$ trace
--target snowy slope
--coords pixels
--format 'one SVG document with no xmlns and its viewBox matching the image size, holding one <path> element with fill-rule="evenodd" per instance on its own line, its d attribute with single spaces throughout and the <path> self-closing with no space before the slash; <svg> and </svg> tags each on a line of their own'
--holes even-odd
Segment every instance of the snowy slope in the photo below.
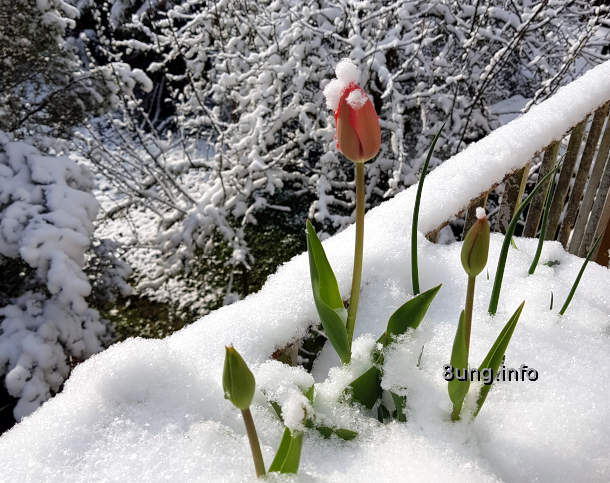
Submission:
<svg viewBox="0 0 610 483">
<path fill-rule="evenodd" d="M 355 359 L 352 368 L 331 370 L 329 379 L 317 385 L 320 412 L 360 432 L 354 441 L 323 440 L 315 433 L 306 433 L 299 481 L 546 481 L 609 481 L 610 387 L 603 381 L 610 368 L 610 272 L 605 268 L 590 263 L 566 316 L 556 315 L 583 261 L 564 252 L 557 242 L 545 243 L 541 263 L 555 259 L 559 265 L 539 267 L 535 275 L 526 276 L 536 241 L 518 238 L 519 250 L 511 250 L 497 317 L 485 315 L 502 237 L 493 234 L 489 267 L 490 280 L 478 277 L 470 363 L 479 364 L 505 321 L 523 299 L 527 303 L 507 353 L 507 366 L 518 367 L 524 363 L 540 371 L 539 381 L 497 384 L 474 424 L 449 422 L 450 404 L 441 368 L 447 363 L 467 280 L 459 262 L 460 244 L 432 245 L 420 236 L 420 283 L 424 289 L 441 282 L 443 286 L 416 335 L 403 341 L 387 359 L 386 387 L 408 386 L 408 422 L 383 425 L 342 404 L 332 413 L 328 406 L 344 383 L 359 370 L 375 336 L 382 332 L 389 315 L 410 296 L 409 229 L 414 190 L 410 189 L 366 214 L 363 286 L 356 328 Z M 0 439 L 0 479 L 11 481 L 163 481 L 251 481 L 254 475 L 245 432 L 237 411 L 222 397 L 221 380 L 224 345 L 232 342 L 267 386 L 277 368 L 267 361 L 274 350 L 303 335 L 317 318 L 311 293 L 306 255 L 300 255 L 281 267 L 260 292 L 214 312 L 165 340 L 131 340 L 114 346 L 77 367 L 62 392 Z M 440 166 L 426 179 L 419 230 L 430 231 L 465 206 L 469 200 L 561 133 L 610 96 L 610 63 L 601 65 L 522 118 L 510 123 Z M 351 272 L 353 233 L 352 227 L 323 243 L 345 298 L 348 294 Z M 267 464 L 271 462 L 283 429 L 260 393 L 253 411 Z M 331 358 L 326 355 L 315 370 L 318 379 L 323 379 Z M 421 345 L 425 344 L 421 371 L 414 367 Z M 548 310 L 551 290 L 556 303 L 552 312 Z"/>
</svg>

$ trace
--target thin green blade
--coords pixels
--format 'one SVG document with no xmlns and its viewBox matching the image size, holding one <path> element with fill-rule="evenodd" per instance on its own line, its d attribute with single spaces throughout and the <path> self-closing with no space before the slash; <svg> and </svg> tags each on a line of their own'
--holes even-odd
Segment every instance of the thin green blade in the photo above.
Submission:
<svg viewBox="0 0 610 483">
<path fill-rule="evenodd" d="M 559 314 L 563 315 L 567 309 L 570 303 L 579 284 L 586 267 L 589 262 L 599 243 L 601 241 L 602 235 L 600 234 L 594 241 L 591 246 L 589 250 L 578 274 L 572 286 L 568 296 L 561 309 Z"/>
<path fill-rule="evenodd" d="M 322 246 L 311 224 L 307 220 L 307 240 L 312 288 L 315 304 L 325 332 L 329 340 L 343 363 L 349 362 L 350 358 L 349 344 L 345 325 L 347 316 L 339 291 L 336 279 Z"/>
<path fill-rule="evenodd" d="M 281 469 L 289 449 L 291 436 L 289 428 L 285 427 L 281 441 L 271 465 L 268 471 L 271 472 L 279 472 Z"/>
<path fill-rule="evenodd" d="M 412 221 L 411 244 L 412 279 L 413 292 L 416 296 L 420 292 L 419 283 L 417 244 L 417 233 L 419 210 L 424 181 L 427 173 L 429 163 L 436 144 L 445 125 L 445 121 L 434 137 L 427 154 L 419 181 L 414 205 Z"/>
<path fill-rule="evenodd" d="M 470 383 L 468 377 L 463 381 L 459 381 L 456 377 L 455 371 L 458 369 L 468 372 L 468 351 L 466 346 L 465 327 L 465 321 L 464 310 L 462 310 L 456 332 L 452 349 L 451 359 L 450 363 L 454 372 L 454 378 L 448 382 L 448 391 L 450 399 L 453 403 L 452 420 L 458 420 L 461 411 L 464 399 L 468 391 Z"/>
<path fill-rule="evenodd" d="M 560 160 L 552 170 L 539 180 L 530 193 L 521 204 L 519 204 L 508 227 L 507 227 L 498 262 L 488 309 L 489 315 L 495 315 L 497 310 L 506 262 L 510 243 L 521 214 L 528 205 L 537 191 L 542 187 L 551 176 L 554 176 L 556 171 L 561 163 Z"/>
<path fill-rule="evenodd" d="M 479 367 L 479 374 L 486 368 L 491 369 L 492 380 L 492 384 L 482 386 L 476 403 L 476 408 L 474 418 L 479 413 L 493 384 L 495 377 L 513 333 L 524 306 L 524 300 L 508 321 L 498 336 L 484 360 Z"/>
<path fill-rule="evenodd" d="M 299 464 L 303 437 L 303 433 L 299 431 L 295 431 L 293 435 L 287 426 L 284 431 L 280 445 L 276 453 L 276 455 L 269 469 L 269 472 L 292 473 L 297 473 Z"/>
<path fill-rule="evenodd" d="M 547 190 L 544 203 L 540 232 L 536 251 L 528 272 L 530 275 L 534 273 L 537 267 L 545 238 L 546 231 L 549 213 L 553 198 L 555 189 L 555 180 L 552 178 Z M 557 165 L 555 169 L 559 168 Z"/>
</svg>

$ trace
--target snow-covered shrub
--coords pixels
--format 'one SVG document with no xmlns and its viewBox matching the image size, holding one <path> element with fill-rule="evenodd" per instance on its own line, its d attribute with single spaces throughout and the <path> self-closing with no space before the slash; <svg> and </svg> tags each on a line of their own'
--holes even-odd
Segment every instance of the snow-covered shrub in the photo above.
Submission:
<svg viewBox="0 0 610 483">
<path fill-rule="evenodd" d="M 6 267 L 16 267 L 22 279 L 19 289 L 2 297 L 0 312 L 0 371 L 10 395 L 19 399 L 14 411 L 15 418 L 19 420 L 30 413 L 60 389 L 73 363 L 83 360 L 101 349 L 107 330 L 97 311 L 89 308 L 86 298 L 91 294 L 91 286 L 83 270 L 85 258 L 93 231 L 93 222 L 98 212 L 98 203 L 91 193 L 92 179 L 88 170 L 67 157 L 45 155 L 29 144 L 10 140 L 7 134 L 0 131 L 0 261 L 4 277 Z M 6 282 L 18 283 L 20 276 L 15 276 Z"/>
<path fill-rule="evenodd" d="M 73 127 L 82 124 L 91 114 L 101 114 L 116 104 L 117 91 L 132 89 L 137 82 L 146 83 L 146 76 L 141 72 L 122 63 L 109 62 L 101 67 L 82 63 L 83 46 L 79 39 L 69 36 L 81 11 L 65 0 L 0 0 L 0 129 L 20 137 L 44 134 L 44 136 L 69 138 Z"/>
<path fill-rule="evenodd" d="M 515 95 L 540 101 L 577 72 L 600 59 L 592 39 L 607 7 L 593 7 L 587 1 L 519 2 L 460 2 L 452 0 L 388 0 L 371 4 L 359 2 L 282 0 L 254 2 L 217 1 L 213 2 L 180 1 L 157 4 L 124 0 L 89 5 L 98 21 L 97 32 L 89 35 L 97 56 L 148 66 L 145 73 L 156 82 L 148 98 L 123 97 L 120 114 L 90 133 L 86 154 L 128 199 L 124 206 L 138 204 L 159 217 L 159 254 L 163 264 L 154 274 L 152 288 L 182 270 L 199 246 L 211 250 L 216 233 L 232 251 L 228 267 L 249 266 L 253 260 L 244 227 L 263 224 L 270 212 L 291 209 L 294 216 L 311 216 L 328 232 L 348 225 L 354 205 L 351 168 L 331 149 L 334 131 L 318 87 L 332 77 L 332 65 L 347 55 L 363 69 L 362 88 L 370 92 L 381 119 L 384 148 L 368 168 L 367 204 L 376 204 L 414 182 L 432 135 L 447 120 L 433 165 L 488 133 L 499 122 L 489 107 Z"/>
<path fill-rule="evenodd" d="M 126 281 L 132 273 L 132 268 L 123 260 L 124 248 L 114 241 L 109 239 L 93 239 L 91 245 L 91 250 L 88 252 L 85 265 L 84 270 L 88 277 L 92 286 L 92 292 L 91 297 L 96 300 L 95 306 L 105 302 L 114 302 L 120 296 L 126 297 L 132 293 L 132 288 Z"/>
</svg>

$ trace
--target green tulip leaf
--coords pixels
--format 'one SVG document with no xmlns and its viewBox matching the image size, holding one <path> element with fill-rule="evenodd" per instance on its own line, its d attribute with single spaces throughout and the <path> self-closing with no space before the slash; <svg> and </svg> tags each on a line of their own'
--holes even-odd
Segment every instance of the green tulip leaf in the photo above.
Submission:
<svg viewBox="0 0 610 483">
<path fill-rule="evenodd" d="M 340 438 L 346 441 L 349 441 L 354 439 L 358 434 L 356 431 L 351 430 L 343 428 L 338 428 L 333 430 L 334 434 Z"/>
<path fill-rule="evenodd" d="M 326 426 L 316 426 L 315 429 L 326 439 L 330 438 L 334 434 L 341 439 L 348 441 L 354 439 L 358 433 L 354 431 L 348 429 L 340 428 L 333 428 Z"/>
<path fill-rule="evenodd" d="M 417 246 L 417 234 L 419 211 L 420 203 L 424 182 L 427 172 L 429 163 L 433 153 L 436 144 L 445 125 L 444 121 L 442 126 L 434 137 L 428 151 L 422 170 L 418 184 L 413 211 L 411 237 L 411 265 L 413 293 L 416 295 L 420 293 L 419 280 Z"/>
<path fill-rule="evenodd" d="M 351 396 L 352 401 L 357 402 L 369 409 L 372 409 L 376 402 L 381 396 L 381 371 L 374 365 L 349 384 L 349 393 Z"/>
<path fill-rule="evenodd" d="M 540 232 L 537 245 L 536 251 L 528 272 L 530 275 L 534 273 L 537 267 L 540 257 L 545 237 L 548 219 L 549 214 L 553 199 L 555 188 L 555 180 L 551 178 L 546 194 L 543 209 Z"/>
<path fill-rule="evenodd" d="M 281 407 L 277 402 L 273 401 L 269 401 L 275 413 L 279 419 L 283 422 L 283 417 Z"/>
<path fill-rule="evenodd" d="M 312 384 L 305 392 L 304 390 L 304 394 L 311 404 L 313 404 L 314 394 L 314 387 Z"/>
<path fill-rule="evenodd" d="M 390 391 L 391 396 L 393 400 L 395 407 L 395 416 L 398 421 L 402 422 L 406 422 L 406 413 L 405 413 L 407 397 L 403 395 L 399 395 L 394 393 Z"/>
<path fill-rule="evenodd" d="M 468 350 L 466 345 L 464 311 L 462 310 L 459 321 L 454 340 L 451 357 L 451 365 L 454 371 L 454 377 L 456 369 L 468 371 Z M 467 377 L 465 381 L 459 381 L 455 376 L 448 384 L 448 391 L 450 399 L 453 403 L 452 420 L 458 420 L 462 407 L 464 399 L 468 391 L 470 383 Z"/>
<path fill-rule="evenodd" d="M 590 260 L 598 245 L 602 238 L 602 234 L 600 234 L 593 242 L 588 252 L 579 272 L 563 305 L 560 311 L 560 315 L 564 315 L 570 303 L 579 284 L 586 267 Z"/>
<path fill-rule="evenodd" d="M 412 298 L 400 307 L 390 316 L 387 327 L 385 338 L 382 336 L 382 342 L 385 346 L 392 342 L 397 337 L 405 333 L 410 328 L 416 330 L 423 319 L 432 301 L 442 286 L 439 285 Z"/>
<path fill-rule="evenodd" d="M 297 473 L 299 464 L 303 437 L 303 433 L 299 431 L 291 432 L 289 428 L 285 427 L 281 442 L 274 459 L 269 469 L 269 472 L 292 473 Z"/>
<path fill-rule="evenodd" d="M 513 235 L 521 214 L 531 201 L 538 190 L 548 181 L 551 176 L 554 176 L 562 161 L 559 161 L 552 170 L 539 180 L 530 193 L 518 206 L 507 228 L 501 249 L 496 270 L 488 311 L 490 315 L 495 315 L 498 306 L 500 293 L 507 259 L 509 246 Z"/>
<path fill-rule="evenodd" d="M 476 409 L 474 415 L 476 417 L 483 405 L 494 381 L 499 367 L 503 359 L 507 347 L 509 343 L 524 306 L 524 300 L 508 321 L 498 336 L 484 360 L 479 367 L 479 374 L 484 369 L 491 369 L 492 379 L 492 384 L 482 386 L 476 403 Z"/>
<path fill-rule="evenodd" d="M 377 413 L 378 422 L 385 423 L 391 420 L 391 415 L 387 408 L 382 404 L 378 406 Z"/>
<path fill-rule="evenodd" d="M 340 294 L 335 276 L 329 263 L 322 246 L 310 222 L 307 220 L 307 241 L 312 288 L 315 304 L 324 330 L 329 340 L 343 363 L 348 363 L 350 359 L 350 350 L 346 327 L 347 312 L 344 307 Z"/>
</svg>

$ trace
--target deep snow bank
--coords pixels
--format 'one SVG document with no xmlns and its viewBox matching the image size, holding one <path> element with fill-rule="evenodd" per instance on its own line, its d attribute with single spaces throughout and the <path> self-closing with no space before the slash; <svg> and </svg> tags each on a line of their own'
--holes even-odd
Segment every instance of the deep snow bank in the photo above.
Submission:
<svg viewBox="0 0 610 483">
<path fill-rule="evenodd" d="M 565 253 L 557 242 L 546 242 L 540 264 L 555 259 L 559 265 L 540 266 L 534 276 L 526 275 L 535 247 L 535 240 L 517 240 L 519 250 L 511 250 L 497 317 L 485 316 L 501 239 L 494 234 L 490 251 L 489 280 L 479 277 L 471 346 L 471 364 L 476 365 L 484 356 L 505 320 L 524 298 L 527 304 L 507 352 L 507 365 L 514 368 L 524 363 L 539 370 L 539 381 L 497 384 L 474 425 L 448 422 L 450 404 L 441 368 L 448 362 L 459 311 L 463 301 L 466 279 L 459 261 L 460 244 L 436 247 L 420 236 L 420 282 L 423 289 L 444 283 L 417 335 L 406 339 L 387 359 L 386 386 L 407 385 L 409 422 L 383 426 L 348 407 L 340 407 L 334 418 L 349 418 L 360 434 L 352 441 L 323 440 L 307 432 L 299 479 L 303 481 L 433 481 L 607 481 L 610 477 L 610 430 L 607 423 L 610 412 L 610 388 L 603 378 L 610 372 L 610 272 L 591 263 L 565 317 L 556 315 L 579 269 L 582 260 Z M 221 379 L 224 345 L 233 342 L 256 372 L 274 350 L 303 335 L 317 318 L 311 293 L 306 255 L 300 255 L 280 268 L 259 293 L 212 313 L 166 340 L 132 340 L 114 346 L 77 367 L 62 393 L 0 439 L 0 468 L 6 481 L 162 480 L 189 481 L 240 481 L 252 479 L 254 474 L 245 433 L 238 412 L 222 398 Z M 610 63 L 603 64 L 566 88 L 524 118 L 517 119 L 443 164 L 426 181 L 420 217 L 422 233 L 433 229 L 495 181 L 561 133 L 610 96 Z M 410 189 L 370 212 L 366 218 L 363 285 L 355 335 L 365 334 L 355 343 L 355 351 L 362 355 L 374 336 L 381 333 L 391 312 L 410 296 L 409 229 L 414 190 Z M 352 259 L 353 226 L 323 243 L 345 298 L 348 294 Z M 281 426 L 260 394 L 254 412 L 267 466 L 281 437 Z M 333 392 L 348 375 L 344 370 L 332 370 L 328 381 L 317 386 L 320 395 L 332 399 Z M 325 352 L 315 372 L 322 377 L 332 358 Z M 421 345 L 425 344 L 421 371 L 414 367 Z M 548 311 L 551 290 L 555 300 L 554 311 Z"/>
</svg>

